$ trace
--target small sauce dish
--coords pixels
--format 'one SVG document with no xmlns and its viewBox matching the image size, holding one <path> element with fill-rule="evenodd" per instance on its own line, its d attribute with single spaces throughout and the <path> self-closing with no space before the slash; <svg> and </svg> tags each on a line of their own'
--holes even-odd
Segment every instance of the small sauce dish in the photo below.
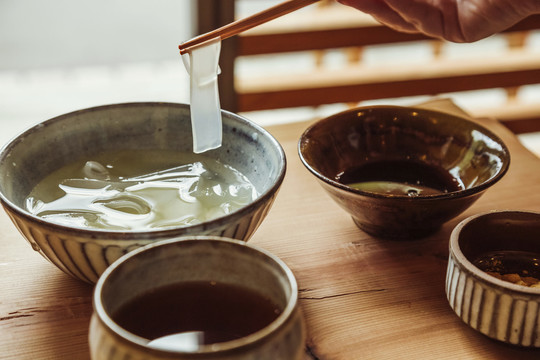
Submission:
<svg viewBox="0 0 540 360">
<path fill-rule="evenodd" d="M 446 280 L 446 292 L 449 304 L 456 314 L 470 327 L 489 337 L 509 344 L 540 349 L 540 288 L 533 285 L 538 276 L 540 268 L 540 213 L 527 211 L 512 211 L 508 210 L 482 213 L 469 217 L 458 224 L 451 234 L 449 248 L 449 259 Z"/>
</svg>

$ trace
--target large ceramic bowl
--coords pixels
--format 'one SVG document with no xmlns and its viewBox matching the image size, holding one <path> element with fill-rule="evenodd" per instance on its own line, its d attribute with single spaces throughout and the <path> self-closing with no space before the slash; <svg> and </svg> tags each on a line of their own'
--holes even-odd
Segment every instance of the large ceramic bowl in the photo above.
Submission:
<svg viewBox="0 0 540 360">
<path fill-rule="evenodd" d="M 446 291 L 449 304 L 457 315 L 472 328 L 489 337 L 507 343 L 527 347 L 540 348 L 540 287 L 526 286 L 520 283 L 521 279 L 533 278 L 540 281 L 540 213 L 520 211 L 494 211 L 475 215 L 464 220 L 454 229 L 451 235 L 449 249 L 450 253 L 446 281 Z M 506 275 L 509 281 L 498 275 Z M 522 281 L 528 285 L 532 282 Z"/>
<path fill-rule="evenodd" d="M 303 133 L 299 142 L 299 154 L 303 163 L 333 199 L 352 216 L 355 223 L 364 231 L 377 237 L 388 238 L 413 238 L 425 236 L 436 231 L 441 225 L 464 211 L 488 189 L 503 177 L 509 167 L 510 156 L 507 148 L 498 136 L 473 121 L 445 113 L 414 108 L 390 106 L 375 106 L 352 109 L 320 120 Z M 396 190 L 373 191 L 373 183 L 399 185 Z M 362 187 L 356 187 L 355 182 L 361 183 Z"/>
<path fill-rule="evenodd" d="M 103 151 L 138 149 L 169 149 L 187 152 L 192 152 L 192 137 L 189 105 L 165 103 L 128 103 L 91 108 L 59 116 L 39 124 L 21 134 L 5 146 L 0 152 L 0 201 L 13 222 L 33 248 L 65 272 L 81 280 L 92 283 L 96 281 L 105 268 L 125 253 L 142 245 L 165 239 L 191 235 L 216 235 L 247 241 L 263 220 L 272 204 L 285 175 L 286 159 L 280 144 L 265 130 L 253 123 L 237 115 L 223 111 L 223 146 L 204 154 L 236 169 L 248 178 L 255 187 L 259 195 L 254 201 L 229 214 L 197 225 L 172 227 L 161 229 L 138 231 L 99 230 L 81 227 L 60 225 L 33 215 L 25 209 L 25 199 L 36 184 L 52 171 L 85 155 L 90 155 Z"/>
<path fill-rule="evenodd" d="M 107 269 L 96 285 L 93 299 L 94 311 L 90 325 L 89 338 L 92 360 L 118 359 L 149 360 L 189 359 L 238 360 L 299 360 L 304 358 L 305 336 L 302 314 L 299 308 L 297 283 L 291 270 L 278 258 L 262 249 L 234 240 L 212 237 L 197 237 L 167 240 L 138 249 L 124 256 Z M 225 342 L 202 343 L 189 336 L 194 330 L 215 332 L 212 328 L 228 334 L 235 322 L 233 314 L 244 318 L 251 308 L 250 297 L 237 300 L 243 307 L 243 311 L 231 311 L 211 321 L 207 319 L 194 329 L 188 324 L 183 325 L 183 332 L 177 333 L 179 327 L 176 323 L 164 331 L 160 321 L 169 322 L 169 318 L 196 318 L 198 312 L 212 312 L 212 305 L 200 300 L 196 305 L 188 304 L 178 309 L 176 305 L 180 300 L 170 302 L 170 297 L 183 296 L 174 294 L 147 308 L 151 315 L 137 313 L 132 315 L 127 326 L 117 310 L 139 297 L 169 287 L 204 282 L 212 286 L 231 286 L 245 288 L 272 302 L 277 314 L 252 332 Z M 131 330 L 133 321 L 147 333 L 149 327 L 158 328 L 163 335 L 156 338 Z M 227 301 L 218 296 L 216 300 L 228 303 L 236 300 L 227 296 Z M 173 311 L 169 317 L 167 312 L 162 317 L 159 311 Z M 241 323 L 247 320 L 238 318 L 236 322 Z M 185 298 L 191 296 L 183 293 Z"/>
</svg>

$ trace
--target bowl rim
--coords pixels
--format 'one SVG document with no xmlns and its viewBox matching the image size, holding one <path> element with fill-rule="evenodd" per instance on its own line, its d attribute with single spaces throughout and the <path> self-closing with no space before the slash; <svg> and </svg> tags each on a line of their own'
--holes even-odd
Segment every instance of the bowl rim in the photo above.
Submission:
<svg viewBox="0 0 540 360">
<path fill-rule="evenodd" d="M 456 264 L 470 274 L 474 279 L 500 289 L 510 290 L 511 292 L 537 296 L 540 300 L 540 288 L 533 288 L 512 283 L 495 277 L 488 274 L 474 265 L 463 253 L 459 244 L 460 235 L 462 230 L 472 222 L 483 217 L 489 217 L 497 215 L 516 214 L 531 214 L 537 216 L 540 223 L 540 212 L 529 210 L 490 210 L 473 215 L 466 218 L 456 225 L 456 227 L 451 232 L 449 244 L 449 254 L 454 257 Z"/>
<path fill-rule="evenodd" d="M 300 160 L 306 168 L 322 182 L 340 190 L 350 193 L 377 199 L 391 199 L 416 202 L 443 199 L 451 199 L 467 197 L 472 195 L 479 194 L 500 180 L 505 175 L 509 168 L 511 159 L 509 150 L 500 137 L 480 124 L 467 118 L 444 112 L 416 107 L 389 105 L 375 105 L 373 106 L 363 106 L 350 109 L 337 113 L 317 121 L 309 126 L 302 134 L 298 142 L 297 149 Z M 321 126 L 326 123 L 334 121 L 346 115 L 360 111 L 375 110 L 375 111 L 383 109 L 410 110 L 409 111 L 427 114 L 448 116 L 463 122 L 472 123 L 484 133 L 495 139 L 502 149 L 507 161 L 503 161 L 500 169 L 493 177 L 482 183 L 466 189 L 437 194 L 423 195 L 412 197 L 406 195 L 390 194 L 383 194 L 352 188 L 328 177 L 317 171 L 305 158 L 302 150 L 308 134 L 314 129 Z"/>
<path fill-rule="evenodd" d="M 233 219 L 240 219 L 260 206 L 275 194 L 282 184 L 286 173 L 287 161 L 285 153 L 281 145 L 273 135 L 256 123 L 240 115 L 221 109 L 222 117 L 235 121 L 253 128 L 257 132 L 267 138 L 272 144 L 280 161 L 275 183 L 263 192 L 252 202 L 228 214 L 194 225 L 141 230 L 122 230 L 98 229 L 70 226 L 52 222 L 31 213 L 15 204 L 0 190 L 0 204 L 9 209 L 21 217 L 25 218 L 46 228 L 61 230 L 63 234 L 82 235 L 88 237 L 92 237 L 97 234 L 109 240 L 123 240 L 127 241 L 151 239 L 155 237 L 169 237 L 187 235 L 194 235 L 217 223 L 221 226 Z M 95 106 L 73 111 L 50 118 L 34 125 L 23 131 L 6 143 L 0 149 L 0 162 L 5 161 L 10 149 L 41 128 L 49 124 L 62 121 L 67 118 L 72 118 L 79 114 L 100 111 L 117 108 L 150 107 L 169 107 L 180 108 L 189 110 L 190 105 L 185 103 L 159 102 L 126 102 Z"/>
<path fill-rule="evenodd" d="M 117 336 L 148 351 L 163 354 L 173 354 L 198 355 L 224 352 L 250 346 L 277 331 L 292 318 L 297 307 L 299 298 L 298 291 L 298 284 L 292 271 L 285 262 L 275 255 L 263 248 L 238 240 L 216 236 L 188 236 L 160 241 L 140 247 L 124 255 L 111 264 L 101 275 L 94 288 L 92 296 L 93 309 L 100 321 Z M 275 263 L 284 273 L 292 291 L 285 307 L 275 320 L 261 329 L 244 337 L 230 341 L 200 346 L 198 351 L 178 351 L 149 348 L 147 340 L 120 327 L 108 314 L 100 300 L 100 294 L 106 280 L 118 267 L 138 254 L 147 250 L 171 244 L 192 243 L 197 243 L 202 241 L 220 243 L 226 243 L 234 247 L 238 246 L 248 248 L 263 255 Z"/>
</svg>

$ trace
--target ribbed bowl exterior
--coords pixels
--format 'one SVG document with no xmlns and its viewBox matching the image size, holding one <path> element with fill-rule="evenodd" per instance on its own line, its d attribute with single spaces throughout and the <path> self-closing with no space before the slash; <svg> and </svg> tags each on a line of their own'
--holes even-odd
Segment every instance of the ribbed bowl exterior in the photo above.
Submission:
<svg viewBox="0 0 540 360">
<path fill-rule="evenodd" d="M 0 149 L 0 202 L 16 226 L 33 248 L 69 275 L 89 283 L 95 283 L 102 272 L 119 257 L 138 247 L 162 240 L 187 236 L 211 235 L 247 241 L 265 218 L 275 198 L 284 178 L 286 170 L 286 158 L 282 147 L 272 135 L 256 124 L 238 115 L 222 110 L 223 142 L 219 148 L 205 152 L 206 156 L 236 169 L 248 178 L 260 195 L 254 201 L 224 216 L 198 224 L 160 229 L 125 231 L 97 230 L 59 225 L 33 215 L 25 210 L 25 198 L 38 183 L 52 171 L 83 157 L 87 157 L 102 152 L 130 149 L 168 150 L 183 153 L 192 152 L 193 137 L 189 104 L 157 103 L 151 102 L 106 105 L 72 112 L 45 121 L 27 130 Z"/>
<path fill-rule="evenodd" d="M 540 299 L 538 295 L 523 293 L 513 293 L 504 288 L 499 287 L 484 281 L 463 267 L 451 252 L 449 257 L 446 281 L 446 292 L 449 304 L 457 315 L 467 324 L 474 329 L 491 338 L 504 342 L 525 347 L 540 348 Z"/>
<path fill-rule="evenodd" d="M 277 195 L 277 191 L 260 200 L 257 204 L 246 211 L 240 216 L 235 216 L 230 219 L 218 219 L 211 221 L 202 230 L 198 229 L 195 233 L 189 228 L 175 230 L 170 232 L 164 231 L 158 236 L 149 235 L 136 240 L 120 240 L 107 238 L 107 233 L 102 234 L 104 238 L 99 238 L 99 232 L 92 232 L 62 231 L 62 227 L 37 221 L 31 217 L 25 216 L 4 205 L 5 210 L 19 231 L 35 250 L 63 271 L 76 278 L 89 283 L 95 283 L 106 268 L 121 256 L 134 249 L 157 241 L 184 236 L 197 235 L 210 235 L 230 238 L 244 241 L 248 241 L 267 215 Z"/>
</svg>

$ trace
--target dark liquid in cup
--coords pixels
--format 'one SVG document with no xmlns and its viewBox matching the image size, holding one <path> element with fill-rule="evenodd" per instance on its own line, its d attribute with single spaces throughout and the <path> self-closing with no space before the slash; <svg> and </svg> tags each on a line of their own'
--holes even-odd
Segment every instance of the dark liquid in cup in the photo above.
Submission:
<svg viewBox="0 0 540 360">
<path fill-rule="evenodd" d="M 112 317 L 117 324 L 131 333 L 150 340 L 173 334 L 187 334 L 196 339 L 198 345 L 211 344 L 229 341 L 249 335 L 269 325 L 280 314 L 280 309 L 268 299 L 250 290 L 240 287 L 211 282 L 191 282 L 162 287 L 138 297 L 123 305 Z"/>
<path fill-rule="evenodd" d="M 401 160 L 394 160 L 392 161 L 382 161 L 366 163 L 360 166 L 348 169 L 338 175 L 335 179 L 343 184 L 353 188 L 365 191 L 383 194 L 402 195 L 413 197 L 421 195 L 432 195 L 456 191 L 462 189 L 460 183 L 446 170 L 441 167 L 434 166 L 420 162 Z"/>
<path fill-rule="evenodd" d="M 495 251 L 483 254 L 475 259 L 474 259 L 473 264 L 483 271 L 488 272 L 498 273 L 502 275 L 507 274 L 516 274 L 523 277 L 534 277 L 540 280 L 540 253 L 536 253 L 527 251 L 500 250 L 502 251 Z"/>
</svg>

